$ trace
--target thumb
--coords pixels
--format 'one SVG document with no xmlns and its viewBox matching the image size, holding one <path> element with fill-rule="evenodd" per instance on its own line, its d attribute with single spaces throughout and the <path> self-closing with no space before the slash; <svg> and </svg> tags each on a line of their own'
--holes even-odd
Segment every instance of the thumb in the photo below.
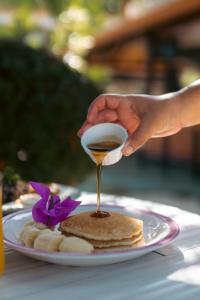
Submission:
<svg viewBox="0 0 200 300">
<path fill-rule="evenodd" d="M 149 124 L 150 123 L 144 120 L 143 120 L 137 129 L 134 133 L 130 135 L 123 149 L 123 155 L 125 156 L 129 156 L 133 153 L 139 148 L 152 137 L 151 132 Z"/>
</svg>

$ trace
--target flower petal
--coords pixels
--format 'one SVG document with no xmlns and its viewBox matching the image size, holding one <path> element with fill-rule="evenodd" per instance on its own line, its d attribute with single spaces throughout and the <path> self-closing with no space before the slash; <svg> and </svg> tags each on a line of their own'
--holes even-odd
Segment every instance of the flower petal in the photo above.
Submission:
<svg viewBox="0 0 200 300">
<path fill-rule="evenodd" d="M 49 214 L 49 220 L 48 225 L 50 226 L 54 226 L 66 219 L 73 210 L 81 203 L 80 201 L 76 201 L 69 197 L 59 204 L 55 205 L 55 207 L 48 212 Z"/>
<path fill-rule="evenodd" d="M 32 213 L 33 219 L 37 222 L 39 222 L 49 226 L 49 227 L 57 225 L 60 222 L 66 219 L 71 212 L 81 203 L 80 201 L 76 201 L 69 197 L 65 199 L 65 200 L 61 202 L 60 198 L 57 194 L 52 196 L 50 192 L 50 189 L 44 185 L 36 182 L 30 182 L 31 185 L 35 190 L 41 197 L 41 199 L 34 205 L 32 209 Z"/>
<path fill-rule="evenodd" d="M 59 196 L 57 195 L 53 195 L 53 200 L 54 206 L 60 203 L 60 201 L 61 201 Z"/>
<path fill-rule="evenodd" d="M 46 210 L 44 206 L 45 204 L 42 198 L 41 200 L 40 200 L 33 206 L 32 211 L 32 216 L 35 222 L 44 223 L 42 224 L 47 224 L 48 222 L 48 215 L 46 214 Z"/>
<path fill-rule="evenodd" d="M 30 184 L 36 192 L 37 193 L 46 201 L 48 200 L 50 193 L 50 189 L 46 186 L 43 184 L 35 182 L 30 182 Z"/>
<path fill-rule="evenodd" d="M 61 222 L 61 221 L 60 217 L 50 217 L 48 222 L 48 226 L 50 226 L 51 227 L 56 225 Z M 65 218 L 61 220 L 67 219 Z"/>
<path fill-rule="evenodd" d="M 61 202 L 61 206 L 63 210 L 64 209 L 66 212 L 67 210 L 69 215 L 73 210 L 75 210 L 78 205 L 80 205 L 81 201 L 76 201 L 71 198 L 72 197 L 67 197 L 66 199 Z"/>
</svg>

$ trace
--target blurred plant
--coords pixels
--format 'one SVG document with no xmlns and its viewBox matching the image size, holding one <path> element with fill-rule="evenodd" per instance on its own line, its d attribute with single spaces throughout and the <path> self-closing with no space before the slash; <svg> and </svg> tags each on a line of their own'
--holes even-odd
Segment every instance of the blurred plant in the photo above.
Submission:
<svg viewBox="0 0 200 300">
<path fill-rule="evenodd" d="M 11 167 L 7 167 L 3 173 L 3 179 L 2 183 L 3 189 L 3 203 L 5 203 L 13 201 L 16 199 L 17 191 L 17 183 L 20 178 L 20 177 Z"/>
<path fill-rule="evenodd" d="M 200 79 L 200 70 L 197 65 L 194 65 L 193 63 L 193 65 L 189 67 L 185 67 L 182 71 L 180 78 L 180 81 L 182 86 L 186 86 L 190 84 L 194 81 L 198 79 L 199 77 Z"/>
<path fill-rule="evenodd" d="M 16 185 L 17 182 L 20 178 L 19 174 L 16 173 L 13 168 L 12 168 L 8 166 L 8 168 L 7 166 L 3 174 L 3 180 L 4 184 L 11 185 Z"/>
<path fill-rule="evenodd" d="M 66 6 L 70 1 L 66 0 L 24 0 L 1 0 L 1 5 L 4 6 L 4 5 L 7 7 L 18 7 L 25 8 L 31 10 L 41 8 L 41 9 L 45 9 L 56 15 L 60 13 Z"/>
<path fill-rule="evenodd" d="M 18 42 L 12 41 L 0 40 L 0 108 L 0 138 L 1 142 L 0 153 L 0 160 L 5 161 L 7 165 L 12 165 L 24 179 L 40 181 L 46 182 L 55 181 L 66 183 L 73 183 L 84 177 L 92 165 L 82 150 L 76 134 L 84 119 L 90 102 L 97 96 L 99 92 L 91 81 L 84 76 L 73 70 L 51 55 L 41 50 L 34 50 Z"/>
<path fill-rule="evenodd" d="M 83 73 L 87 74 L 87 75 L 89 78 L 99 84 L 97 85 L 102 88 L 102 90 L 109 81 L 111 77 L 110 71 L 104 67 L 99 66 L 95 65 L 97 66 L 92 66 L 84 70 L 83 69 Z"/>
<path fill-rule="evenodd" d="M 28 45 L 34 48 L 43 48 L 47 49 L 51 52 L 60 57 L 65 57 L 65 62 L 73 68 L 86 73 L 90 67 L 84 62 L 84 56 L 93 43 L 93 35 L 100 30 L 110 15 L 119 11 L 120 4 L 120 0 L 97 0 L 95 1 L 87 0 L 6 0 L 1 0 L 1 6 L 12 7 L 12 22 L 0 27 L 0 36 L 7 37 L 14 37 L 23 41 Z M 94 79 L 102 83 L 102 78 L 100 80 L 101 70 L 97 76 L 98 71 L 96 68 Z M 94 75 L 93 70 L 89 74 Z"/>
<path fill-rule="evenodd" d="M 15 38 L 20 40 L 23 39 L 26 34 L 34 29 L 34 27 L 31 23 L 29 19 L 29 10 L 23 7 L 19 7 L 21 8 L 16 8 L 14 13 L 12 12 L 10 12 L 9 16 L 10 16 L 9 20 L 4 24 L 0 26 L 0 34 L 1 38 L 4 37 L 15 37 Z"/>
<path fill-rule="evenodd" d="M 66 45 L 69 35 L 74 32 L 79 35 L 88 35 L 97 31 L 105 20 L 106 16 L 105 5 L 106 1 L 99 0 L 95 1 L 85 0 L 37 0 L 1 0 L 1 5 L 5 4 L 8 7 L 14 7 L 14 11 L 12 11 L 12 22 L 4 25 L 4 32 L 10 30 L 13 35 L 19 36 L 26 32 L 30 32 L 40 27 L 38 24 L 38 20 L 32 20 L 31 16 L 36 12 L 46 12 L 50 18 L 53 17 L 55 21 L 55 25 L 49 33 L 52 37 L 52 41 L 60 41 L 61 45 L 65 44 Z M 38 16 L 38 18 L 43 18 L 43 16 Z"/>
</svg>

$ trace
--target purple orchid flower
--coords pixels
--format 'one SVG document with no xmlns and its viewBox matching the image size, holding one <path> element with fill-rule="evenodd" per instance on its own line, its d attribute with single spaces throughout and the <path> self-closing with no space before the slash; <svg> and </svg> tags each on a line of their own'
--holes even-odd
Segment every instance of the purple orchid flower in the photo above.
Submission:
<svg viewBox="0 0 200 300">
<path fill-rule="evenodd" d="M 52 227 L 56 225 L 60 222 L 66 219 L 71 212 L 76 209 L 76 207 L 82 202 L 73 200 L 71 197 L 68 197 L 61 202 L 60 197 L 57 195 L 52 195 L 49 188 L 46 186 L 40 183 L 34 182 L 30 182 L 31 185 L 38 195 L 39 194 L 42 198 L 33 206 L 32 211 L 32 215 L 35 222 L 42 223 L 50 227 Z"/>
</svg>

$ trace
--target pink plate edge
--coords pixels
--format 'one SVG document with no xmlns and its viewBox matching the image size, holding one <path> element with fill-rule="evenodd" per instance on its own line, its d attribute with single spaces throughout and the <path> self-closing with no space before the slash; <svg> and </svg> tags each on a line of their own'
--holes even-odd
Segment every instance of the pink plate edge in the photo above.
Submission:
<svg viewBox="0 0 200 300">
<path fill-rule="evenodd" d="M 13 242 L 4 237 L 4 242 L 6 246 L 13 249 L 24 253 L 26 252 L 32 254 L 46 255 L 55 257 L 55 255 L 65 257 L 63 256 L 70 257 L 68 256 L 77 257 L 94 257 L 99 256 L 97 257 L 118 256 L 126 256 L 127 253 L 137 253 L 143 251 L 141 250 L 146 250 L 153 251 L 159 248 L 163 247 L 167 245 L 171 242 L 179 235 L 180 231 L 179 225 L 173 219 L 169 217 L 155 212 L 147 209 L 140 209 L 134 208 L 135 212 L 140 214 L 151 215 L 156 217 L 160 219 L 166 223 L 169 227 L 169 233 L 162 239 L 154 243 L 149 244 L 149 245 L 136 248 L 117 251 L 110 252 L 106 253 L 94 253 L 90 254 L 70 253 L 48 252 L 48 251 L 32 249 L 22 245 Z M 13 213 L 3 218 L 3 224 L 4 224 L 11 219 L 17 215 L 25 213 L 31 212 L 31 209 L 24 209 L 24 210 Z M 120 208 L 124 208 L 124 206 L 110 205 L 102 205 L 102 207 L 115 208 L 115 209 Z M 96 208 L 96 205 L 86 204 L 81 206 L 87 207 Z"/>
</svg>

